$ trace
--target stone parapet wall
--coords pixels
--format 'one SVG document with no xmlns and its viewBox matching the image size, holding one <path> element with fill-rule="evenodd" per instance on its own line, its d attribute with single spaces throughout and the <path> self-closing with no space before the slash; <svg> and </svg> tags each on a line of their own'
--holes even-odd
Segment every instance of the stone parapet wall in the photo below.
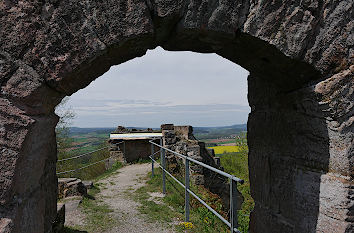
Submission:
<svg viewBox="0 0 354 233">
<path fill-rule="evenodd" d="M 170 123 L 167 128 L 165 125 L 161 125 L 163 136 L 163 145 L 169 149 L 216 168 L 220 170 L 224 169 L 214 161 L 218 161 L 215 157 L 214 150 L 205 148 L 205 143 L 198 141 L 193 134 L 193 126 L 174 126 Z M 213 193 L 218 194 L 222 200 L 225 210 L 229 210 L 230 195 L 228 179 L 198 164 L 190 163 L 190 179 L 193 184 L 198 185 L 202 185 L 208 189 Z M 168 169 L 173 173 L 184 177 L 184 168 L 185 160 L 167 151 L 166 154 L 166 160 Z M 239 209 L 243 201 L 242 193 L 238 193 L 238 198 L 237 203 Z"/>
<path fill-rule="evenodd" d="M 58 181 L 58 198 L 60 199 L 68 197 L 77 196 L 83 196 L 87 195 L 87 188 L 83 182 L 80 179 L 76 178 L 59 178 Z"/>
</svg>

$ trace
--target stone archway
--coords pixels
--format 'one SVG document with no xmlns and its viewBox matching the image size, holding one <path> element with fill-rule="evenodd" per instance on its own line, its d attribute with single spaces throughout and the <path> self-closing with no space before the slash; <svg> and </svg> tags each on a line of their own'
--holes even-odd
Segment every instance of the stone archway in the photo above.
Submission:
<svg viewBox="0 0 354 233">
<path fill-rule="evenodd" d="M 349 0 L 335 1 L 255 1 L 195 1 L 145 0 L 74 1 L 57 0 L 53 1 L 3 1 L 0 5 L 0 87 L 0 232 L 49 232 L 55 215 L 57 184 L 55 172 L 56 148 L 54 128 L 58 119 L 53 109 L 65 95 L 69 95 L 86 86 L 114 65 L 145 54 L 146 50 L 160 45 L 167 50 L 188 50 L 198 52 L 214 52 L 250 70 L 248 95 L 251 111 L 248 122 L 250 157 L 249 163 L 252 195 L 257 205 L 251 217 L 251 232 L 349 232 L 353 230 L 353 71 L 353 2 Z"/>
</svg>

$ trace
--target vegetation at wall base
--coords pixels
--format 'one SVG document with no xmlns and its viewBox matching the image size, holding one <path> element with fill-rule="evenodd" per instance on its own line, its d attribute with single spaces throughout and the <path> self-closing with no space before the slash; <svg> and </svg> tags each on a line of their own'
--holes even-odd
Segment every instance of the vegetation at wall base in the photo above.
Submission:
<svg viewBox="0 0 354 233">
<path fill-rule="evenodd" d="M 108 148 L 89 154 L 77 159 L 68 160 L 64 161 L 57 161 L 57 172 L 67 171 L 71 170 L 75 170 L 75 171 L 63 174 L 59 174 L 59 177 L 72 177 L 79 178 L 82 180 L 90 180 L 94 179 L 102 174 L 104 174 L 106 171 L 105 161 L 101 161 L 110 157 L 110 153 Z M 81 153 L 76 153 L 72 151 L 69 153 L 62 154 L 58 156 L 58 160 L 63 159 L 69 158 L 75 156 L 83 154 Z M 102 143 L 96 150 L 100 148 L 106 147 L 107 145 L 106 143 Z M 85 168 L 84 167 L 94 163 L 96 162 L 100 162 Z M 83 169 L 78 170 L 82 167 Z"/>
<path fill-rule="evenodd" d="M 76 229 L 76 227 L 70 227 L 66 226 L 59 232 L 62 233 L 89 233 L 86 231 L 84 231 Z"/>
<path fill-rule="evenodd" d="M 117 161 L 112 165 L 112 167 L 110 169 L 106 170 L 98 176 L 95 177 L 95 181 L 100 181 L 98 180 L 104 179 L 120 171 L 117 171 L 124 166 L 123 165 L 121 162 Z"/>
<path fill-rule="evenodd" d="M 87 135 L 82 135 L 73 133 L 70 127 L 75 116 L 73 109 L 67 105 L 69 98 L 65 97 L 62 101 L 56 108 L 56 112 L 59 117 L 59 121 L 56 127 L 57 151 L 58 160 L 57 165 L 57 172 L 62 172 L 76 170 L 71 172 L 59 174 L 59 177 L 73 177 L 85 180 L 93 179 L 102 174 L 106 171 L 105 162 L 98 162 L 110 157 L 110 153 L 108 149 L 104 149 L 90 154 L 88 154 L 76 159 L 61 161 L 60 160 L 69 158 L 91 152 L 107 146 L 108 133 L 98 131 L 94 132 L 90 131 Z M 100 163 L 93 164 L 97 162 Z M 95 165 L 88 166 L 92 164 Z"/>
<path fill-rule="evenodd" d="M 86 223 L 84 227 L 79 230 L 84 230 L 88 232 L 103 232 L 104 230 L 112 228 L 113 226 L 117 224 L 117 220 L 110 215 L 114 211 L 106 204 L 96 201 L 94 197 L 101 191 L 98 186 L 94 184 L 94 187 L 88 191 L 88 196 L 84 197 L 80 206 L 81 206 L 86 217 Z"/>
<path fill-rule="evenodd" d="M 224 232 L 230 232 L 228 227 L 212 213 L 195 199 L 191 196 L 191 212 L 190 216 L 191 226 L 184 222 L 184 189 L 172 179 L 166 176 L 166 181 L 167 195 L 158 204 L 151 200 L 148 193 L 157 191 L 162 192 L 162 177 L 160 168 L 156 168 L 154 177 L 150 178 L 151 174 L 147 177 L 148 181 L 146 186 L 142 187 L 135 192 L 135 197 L 141 204 L 140 211 L 148 216 L 151 221 L 172 222 L 178 222 L 181 224 L 175 224 L 174 228 L 181 232 L 205 233 Z M 238 213 L 238 228 L 241 232 L 245 233 L 249 231 L 249 217 L 250 213 L 254 207 L 254 202 L 250 194 L 250 189 L 248 167 L 248 149 L 247 145 L 246 134 L 241 134 L 236 139 L 237 152 L 227 153 L 221 153 L 217 154 L 221 160 L 221 164 L 224 168 L 225 172 L 232 174 L 244 180 L 244 184 L 238 185 L 238 189 L 244 197 L 244 201 Z M 191 190 L 204 200 L 227 220 L 227 214 L 223 210 L 221 202 L 218 196 L 211 193 L 202 186 L 195 186 L 191 185 Z"/>
<path fill-rule="evenodd" d="M 140 188 L 135 192 L 133 198 L 142 204 L 139 208 L 139 211 L 143 214 L 145 214 L 150 221 L 154 222 L 167 223 L 165 222 L 174 223 L 172 226 L 177 232 L 200 233 L 223 233 L 230 232 L 227 226 L 205 207 L 201 205 L 198 201 L 191 197 L 190 220 L 191 224 L 184 223 L 184 189 L 172 179 L 166 177 L 168 181 L 166 183 L 167 195 L 160 200 L 158 204 L 148 198 L 150 198 L 149 192 L 162 192 L 162 176 L 160 168 L 156 168 L 155 175 L 152 179 L 149 172 L 147 185 Z M 222 212 L 221 200 L 217 200 L 214 194 L 211 193 L 201 186 L 193 186 L 191 189 L 225 217 L 228 214 Z"/>
<path fill-rule="evenodd" d="M 250 188 L 248 168 L 248 153 L 243 153 L 238 152 L 234 153 L 227 153 L 219 155 L 221 159 L 221 164 L 224 168 L 225 172 L 232 174 L 246 181 L 242 185 L 238 184 L 238 189 L 244 197 L 244 201 L 241 207 L 241 211 L 238 211 L 238 216 L 239 230 L 242 232 L 248 232 L 249 226 L 249 218 L 250 214 L 254 207 L 254 202 L 251 196 L 250 192 Z"/>
<path fill-rule="evenodd" d="M 117 224 L 117 220 L 110 215 L 113 211 L 108 205 L 101 202 L 95 200 L 95 196 L 100 192 L 100 184 L 98 181 L 116 173 L 123 166 L 121 162 L 116 162 L 111 169 L 107 170 L 102 174 L 96 177 L 95 180 L 96 184 L 92 188 L 88 190 L 88 195 L 83 198 L 80 206 L 85 214 L 86 218 L 85 225 L 81 226 L 71 227 L 65 227 L 61 233 L 81 233 L 102 232 L 113 227 Z"/>
</svg>

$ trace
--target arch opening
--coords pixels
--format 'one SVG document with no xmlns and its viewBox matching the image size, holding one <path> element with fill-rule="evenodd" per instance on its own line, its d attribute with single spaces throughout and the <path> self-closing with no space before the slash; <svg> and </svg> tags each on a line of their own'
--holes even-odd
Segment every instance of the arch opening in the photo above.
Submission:
<svg viewBox="0 0 354 233">
<path fill-rule="evenodd" d="M 255 38 L 240 34 L 235 41 L 227 42 L 222 38 L 220 43 L 227 43 L 222 48 L 215 49 L 215 44 L 211 45 L 198 37 L 188 42 L 178 43 L 176 38 L 171 39 L 171 46 L 168 42 L 160 46 L 168 51 L 189 51 L 207 53 L 216 53 L 236 64 L 240 64 L 249 69 L 250 73 L 248 77 L 248 99 L 251 110 L 248 121 L 249 167 L 252 196 L 255 200 L 255 208 L 251 215 L 250 231 L 258 232 L 265 228 L 276 229 L 286 232 L 315 232 L 318 227 L 321 176 L 328 172 L 329 157 L 327 125 L 323 119 L 318 118 L 319 105 L 313 92 L 313 84 L 319 82 L 319 73 L 306 63 L 292 59 L 284 55 L 273 46 Z M 121 56 L 121 49 L 114 48 L 114 52 L 110 52 L 94 61 L 81 67 L 70 77 L 64 77 L 62 81 L 57 87 L 61 92 L 70 93 L 86 85 L 98 75 L 97 70 L 101 71 L 101 59 L 116 64 L 132 59 L 131 54 Z M 75 76 L 74 84 L 68 81 L 74 76 Z M 310 132 L 309 128 L 316 129 L 316 133 Z M 182 43 L 183 47 L 174 46 Z M 132 42 L 135 50 L 137 45 Z M 141 56 L 140 50 L 136 56 Z M 118 58 L 112 54 L 119 54 Z M 93 78 L 87 79 L 91 74 Z M 192 46 L 186 46 L 189 42 Z M 303 212 L 307 213 L 305 218 Z M 248 51 L 252 51 L 251 56 Z"/>
<path fill-rule="evenodd" d="M 105 132 L 107 136 L 114 131 L 123 131 L 116 126 L 132 126 L 136 129 L 160 129 L 160 125 L 170 123 L 177 125 L 191 125 L 194 129 L 191 138 L 195 138 L 200 142 L 206 142 L 221 138 L 230 143 L 228 147 L 233 153 L 222 155 L 224 151 L 215 154 L 210 152 L 204 146 L 200 146 L 198 152 L 193 152 L 194 157 L 207 164 L 216 167 L 220 166 L 214 160 L 219 159 L 220 163 L 225 169 L 224 171 L 240 177 L 245 180 L 245 184 L 240 189 L 246 201 L 243 205 L 241 223 L 239 227 L 243 232 L 247 232 L 249 215 L 253 205 L 253 201 L 249 193 L 247 157 L 247 150 L 244 145 L 238 155 L 241 163 L 237 165 L 233 158 L 236 154 L 236 136 L 244 136 L 249 110 L 247 99 L 247 80 L 248 72 L 235 64 L 215 54 L 200 54 L 188 52 L 168 52 L 157 47 L 141 57 L 111 68 L 102 76 L 85 88 L 72 95 L 68 103 L 78 113 L 73 126 L 96 128 L 100 133 Z M 226 217 L 229 209 L 229 186 L 222 177 L 215 177 L 215 173 L 197 170 L 193 167 L 191 174 L 191 183 L 201 185 L 215 194 L 219 195 L 222 212 Z M 111 152 L 113 156 L 117 155 L 119 161 L 130 163 L 138 158 L 147 159 L 151 146 L 137 140 L 118 146 L 121 153 L 127 152 L 128 156 L 121 157 L 120 152 Z M 78 133 L 80 129 L 75 128 L 75 138 L 80 136 L 79 141 L 69 148 L 74 149 L 81 148 L 80 153 L 70 155 L 65 153 L 65 158 L 87 152 L 86 145 L 90 146 L 90 152 L 99 149 L 91 147 L 92 141 L 88 139 L 87 129 L 81 129 L 82 135 Z M 83 167 L 103 159 L 100 153 L 87 156 L 81 160 L 83 164 L 78 164 L 61 162 L 57 164 L 59 172 L 71 170 L 72 166 Z M 86 169 L 85 174 L 81 172 L 66 173 L 60 176 L 67 177 L 72 174 L 75 178 L 86 179 L 90 174 L 97 175 L 104 170 L 105 164 L 101 163 Z M 176 137 L 181 143 L 170 143 L 171 149 L 176 148 L 180 153 L 185 154 L 194 148 L 197 141 L 188 142 Z M 167 159 L 168 170 L 179 177 L 183 169 L 180 161 L 169 154 Z M 225 162 L 228 158 L 236 166 L 242 167 L 241 173 Z M 221 222 L 216 225 L 226 230 L 227 226 Z M 241 206 L 243 196 L 239 195 L 238 205 Z M 213 130 L 212 136 L 209 132 L 203 134 L 200 132 Z M 83 139 L 87 139 L 83 144 L 79 144 Z M 103 126 L 107 129 L 97 129 Z M 183 147 L 188 149 L 177 149 Z M 90 130 L 94 133 L 95 129 Z"/>
</svg>

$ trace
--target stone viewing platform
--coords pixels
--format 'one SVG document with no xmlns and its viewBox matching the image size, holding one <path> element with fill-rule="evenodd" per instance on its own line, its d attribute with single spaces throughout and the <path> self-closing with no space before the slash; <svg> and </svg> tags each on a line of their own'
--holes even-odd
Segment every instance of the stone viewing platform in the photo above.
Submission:
<svg viewBox="0 0 354 233">
<path fill-rule="evenodd" d="M 116 130 L 110 134 L 110 138 L 109 140 L 111 157 L 123 163 L 128 163 L 142 159 L 147 159 L 150 154 L 151 150 L 151 145 L 149 142 L 150 140 L 154 140 L 154 142 L 159 143 L 163 133 L 159 130 L 154 130 L 150 128 L 146 129 L 129 129 L 122 126 L 118 126 Z M 157 146 L 155 150 L 158 150 Z"/>
<path fill-rule="evenodd" d="M 145 129 L 128 129 L 122 126 L 118 126 L 117 130 L 110 134 L 110 149 L 111 157 L 124 163 L 128 163 L 144 159 L 149 159 L 151 152 L 151 146 L 150 140 L 167 148 L 221 170 L 223 170 L 220 164 L 220 158 L 215 156 L 214 150 L 206 148 L 205 143 L 198 140 L 193 136 L 193 126 L 176 126 L 172 124 L 162 124 L 161 130 Z M 193 164 L 190 168 L 191 182 L 196 185 L 202 185 L 212 192 L 220 196 L 226 209 L 229 207 L 229 186 L 226 178 L 210 171 L 197 164 Z M 174 154 L 167 151 L 166 156 L 166 161 L 168 170 L 175 174 L 183 176 L 184 170 L 184 159 L 178 158 Z M 243 201 L 242 195 L 238 192 L 238 207 L 240 207 Z M 161 149 L 154 145 L 154 151 L 156 152 Z M 158 153 L 155 158 L 159 157 Z"/>
</svg>

